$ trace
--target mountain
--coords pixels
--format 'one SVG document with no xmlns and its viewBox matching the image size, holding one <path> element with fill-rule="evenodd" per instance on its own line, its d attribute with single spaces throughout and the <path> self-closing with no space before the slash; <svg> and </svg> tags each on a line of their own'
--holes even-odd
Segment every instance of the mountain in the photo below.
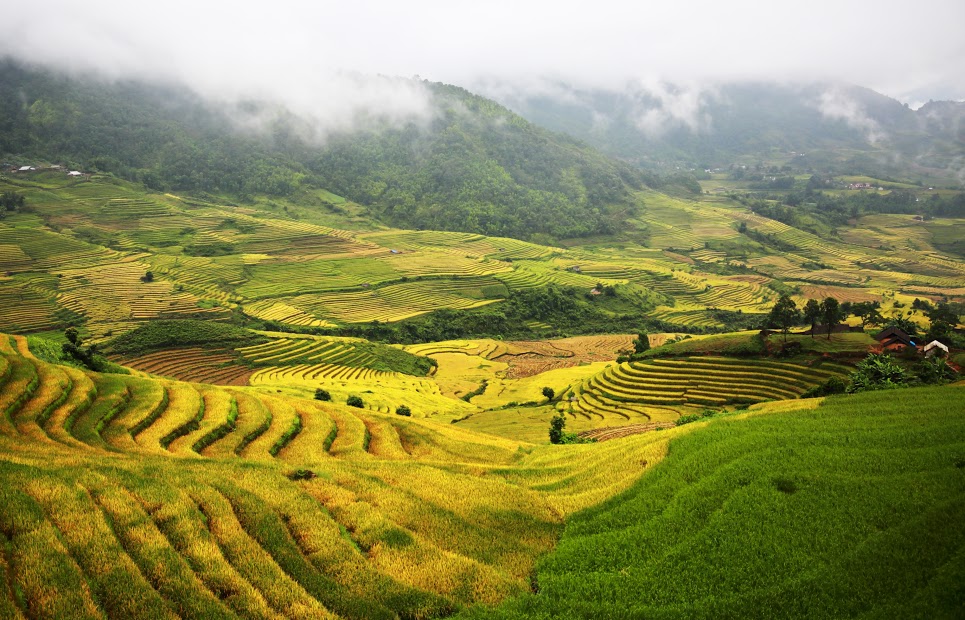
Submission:
<svg viewBox="0 0 965 620">
<path fill-rule="evenodd" d="M 542 129 L 492 101 L 452 86 L 421 81 L 433 109 L 430 120 L 401 123 L 373 122 L 364 130 L 338 133 L 319 139 L 310 121 L 271 101 L 246 101 L 231 105 L 215 105 L 181 86 L 129 81 L 106 82 L 90 77 L 73 77 L 8 61 L 0 61 L 0 154 L 11 163 L 37 158 L 77 168 L 110 172 L 157 190 L 200 192 L 229 195 L 245 202 L 255 195 L 293 196 L 303 189 L 328 188 L 370 208 L 371 213 L 388 224 L 529 238 L 534 235 L 573 237 L 614 231 L 635 207 L 634 191 L 642 186 L 641 173 L 571 138 Z"/>
<path fill-rule="evenodd" d="M 872 173 L 897 170 L 932 174 L 961 175 L 965 156 L 965 102 L 930 102 L 917 111 L 869 89 L 845 84 L 789 84 L 745 82 L 703 87 L 691 85 L 633 85 L 621 90 L 582 89 L 559 83 L 528 90 L 493 83 L 480 88 L 539 126 L 572 134 L 607 153 L 646 168 L 671 168 L 678 165 L 718 167 L 735 163 L 788 161 L 804 168 Z"/>
</svg>

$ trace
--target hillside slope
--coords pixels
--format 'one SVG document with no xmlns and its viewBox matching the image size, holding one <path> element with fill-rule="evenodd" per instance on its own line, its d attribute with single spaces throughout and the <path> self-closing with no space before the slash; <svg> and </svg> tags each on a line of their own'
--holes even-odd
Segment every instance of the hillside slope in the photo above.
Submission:
<svg viewBox="0 0 965 620">
<path fill-rule="evenodd" d="M 799 403 L 596 444 L 565 446 L 537 445 L 469 432 L 452 426 L 280 396 L 272 392 L 92 373 L 44 363 L 29 355 L 23 337 L 0 337 L 0 530 L 3 540 L 0 616 L 7 618 L 433 618 L 464 612 L 470 617 L 721 617 L 952 616 L 962 608 L 962 576 L 965 428 L 956 387 L 909 390 Z"/>
<path fill-rule="evenodd" d="M 965 469 L 965 413 L 960 386 L 870 393 L 791 405 L 775 415 L 752 413 L 715 422 L 671 443 L 669 455 L 627 492 L 571 518 L 557 549 L 537 565 L 538 594 L 520 597 L 495 611 L 476 610 L 466 618 L 887 618 L 908 617 L 957 618 L 965 611 Z"/>
<path fill-rule="evenodd" d="M 570 237 L 614 231 L 637 203 L 630 193 L 642 185 L 639 172 L 567 137 L 543 130 L 493 102 L 456 87 L 416 81 L 433 109 L 432 119 L 401 124 L 376 121 L 367 130 L 318 137 L 310 120 L 298 117 L 274 101 L 250 101 L 218 106 L 181 87 L 140 82 L 105 82 L 93 77 L 69 77 L 50 71 L 26 67 L 11 60 L 0 60 L 0 156 L 27 163 L 36 158 L 85 170 L 108 171 L 158 190 L 224 193 L 245 201 L 258 194 L 303 197 L 305 191 L 325 187 L 372 208 L 372 213 L 392 224 L 527 238 L 536 233 Z"/>
<path fill-rule="evenodd" d="M 626 441 L 561 449 L 506 440 L 424 421 L 283 396 L 275 392 L 90 373 L 42 362 L 27 354 L 25 338 L 1 335 L 0 342 L 0 526 L 3 548 L 0 560 L 0 618 L 421 618 L 445 616 L 470 603 L 493 603 L 526 590 L 535 559 L 552 548 L 566 515 L 625 490 L 646 468 L 639 459 L 658 462 L 674 432 Z"/>
</svg>

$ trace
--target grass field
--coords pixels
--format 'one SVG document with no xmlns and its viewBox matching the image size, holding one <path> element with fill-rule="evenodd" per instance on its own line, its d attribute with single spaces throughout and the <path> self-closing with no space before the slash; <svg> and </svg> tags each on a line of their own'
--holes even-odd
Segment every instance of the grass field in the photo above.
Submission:
<svg viewBox="0 0 965 620">
<path fill-rule="evenodd" d="M 538 594 L 526 594 L 494 610 L 472 610 L 462 618 L 723 618 L 960 617 L 965 599 L 965 530 L 961 518 L 965 497 L 962 470 L 965 451 L 965 413 L 961 408 L 961 388 L 932 388 L 831 398 L 820 406 L 763 415 L 754 413 L 712 421 L 704 429 L 673 440 L 669 455 L 630 490 L 571 518 L 557 549 L 537 564 Z"/>
</svg>

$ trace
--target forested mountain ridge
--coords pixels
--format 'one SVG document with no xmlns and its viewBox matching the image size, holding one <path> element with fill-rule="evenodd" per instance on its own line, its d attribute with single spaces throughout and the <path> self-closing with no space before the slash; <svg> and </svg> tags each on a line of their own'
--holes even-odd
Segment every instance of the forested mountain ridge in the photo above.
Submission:
<svg viewBox="0 0 965 620">
<path fill-rule="evenodd" d="M 720 167 L 736 161 L 769 161 L 776 155 L 798 155 L 801 168 L 870 173 L 919 171 L 935 174 L 944 170 L 951 178 L 960 173 L 965 152 L 965 102 L 929 102 L 917 110 L 870 89 L 847 84 L 815 83 L 808 84 L 736 82 L 716 85 L 630 85 L 623 89 L 583 89 L 563 84 L 552 84 L 541 91 L 509 88 L 502 85 L 482 86 L 482 90 L 533 122 L 556 131 L 564 131 L 586 141 L 609 154 L 645 167 L 657 168 L 679 164 Z"/>
<path fill-rule="evenodd" d="M 144 183 L 149 189 L 227 194 L 243 201 L 254 195 L 294 196 L 303 188 L 328 188 L 371 208 L 372 214 L 392 225 L 463 231 L 528 238 L 535 234 L 566 238 L 614 231 L 635 206 L 633 191 L 642 187 L 642 175 L 631 167 L 609 158 L 571 138 L 539 128 L 497 104 L 457 87 L 424 82 L 435 111 L 429 122 L 410 122 L 402 126 L 383 123 L 374 128 L 331 135 L 316 141 L 308 121 L 266 102 L 244 102 L 231 109 L 215 106 L 183 87 L 130 81 L 106 82 L 91 78 L 71 77 L 5 60 L 0 62 L 0 153 L 8 163 L 29 163 L 35 159 L 69 164 L 73 168 L 103 171 Z M 260 131 L 243 131 L 237 121 L 247 115 L 261 121 Z M 266 110 L 272 115 L 269 122 L 263 123 Z"/>
</svg>

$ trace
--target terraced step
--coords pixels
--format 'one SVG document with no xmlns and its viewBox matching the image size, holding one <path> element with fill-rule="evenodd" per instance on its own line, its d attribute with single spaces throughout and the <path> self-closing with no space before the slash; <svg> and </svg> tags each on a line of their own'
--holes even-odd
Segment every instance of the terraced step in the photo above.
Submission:
<svg viewBox="0 0 965 620">
<path fill-rule="evenodd" d="M 338 432 L 337 426 L 330 413 L 331 408 L 320 405 L 312 406 L 301 404 L 296 409 L 302 420 L 302 427 L 299 433 L 278 452 L 277 457 L 290 462 L 306 464 L 329 458 L 329 450 Z"/>
<path fill-rule="evenodd" d="M 234 396 L 238 414 L 234 432 L 214 443 L 202 452 L 208 456 L 215 456 L 228 457 L 237 455 L 243 452 L 246 447 L 269 429 L 272 421 L 272 413 L 262 400 L 255 396 L 241 392 L 235 392 Z"/>
<path fill-rule="evenodd" d="M 199 413 L 203 416 L 204 401 L 198 390 L 189 384 L 173 382 L 166 384 L 168 397 L 166 408 L 154 419 L 149 421 L 149 425 L 139 431 L 134 438 L 136 442 L 143 450 L 155 452 L 166 452 L 171 442 L 183 435 L 194 421 L 199 421 Z"/>
<path fill-rule="evenodd" d="M 267 428 L 246 445 L 240 455 L 246 458 L 268 459 L 273 458 L 271 451 L 272 447 L 276 445 L 285 433 L 291 428 L 293 419 L 298 415 L 293 406 L 285 401 L 266 396 L 262 396 L 261 400 L 264 406 L 271 411 L 271 418 Z"/>
<path fill-rule="evenodd" d="M 329 451 L 330 455 L 342 457 L 363 455 L 367 454 L 369 439 L 369 432 L 363 421 L 357 416 L 350 413 L 332 408 L 330 414 L 337 427 L 337 433 Z"/>
</svg>

